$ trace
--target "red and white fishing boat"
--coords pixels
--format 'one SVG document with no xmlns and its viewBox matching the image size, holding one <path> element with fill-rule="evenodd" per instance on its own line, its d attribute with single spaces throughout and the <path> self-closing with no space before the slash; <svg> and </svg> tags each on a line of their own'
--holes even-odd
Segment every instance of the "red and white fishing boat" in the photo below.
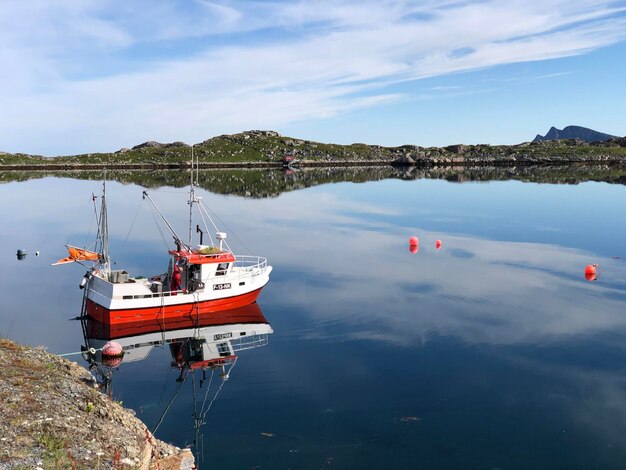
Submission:
<svg viewBox="0 0 626 470">
<path fill-rule="evenodd" d="M 110 325 L 156 319 L 166 319 L 187 316 L 199 316 L 210 315 L 218 322 L 221 312 L 254 303 L 268 281 L 272 268 L 264 257 L 234 255 L 226 243 L 226 234 L 218 230 L 202 203 L 201 198 L 195 195 L 192 181 L 189 198 L 190 215 L 189 238 L 186 243 L 179 237 L 149 196 L 145 190 L 143 194 L 162 219 L 173 236 L 176 248 L 169 250 L 169 265 L 164 273 L 151 276 L 131 276 L 126 270 L 112 270 L 109 252 L 106 197 L 104 188 L 101 198 L 101 205 L 98 217 L 100 225 L 94 251 L 67 245 L 70 256 L 53 264 L 93 261 L 93 266 L 86 272 L 80 287 L 85 289 L 82 315 L 86 315 L 102 323 Z M 192 247 L 192 212 L 194 205 L 198 208 L 203 220 L 209 220 L 217 231 L 216 243 L 202 244 L 204 232 L 196 228 L 200 236 L 200 244 Z"/>
</svg>

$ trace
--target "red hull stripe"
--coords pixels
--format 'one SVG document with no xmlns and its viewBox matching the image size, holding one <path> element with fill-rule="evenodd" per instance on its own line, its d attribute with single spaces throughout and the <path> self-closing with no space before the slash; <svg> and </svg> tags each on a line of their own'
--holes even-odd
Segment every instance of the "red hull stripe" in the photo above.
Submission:
<svg viewBox="0 0 626 470">
<path fill-rule="evenodd" d="M 162 319 L 160 317 L 155 319 L 127 322 L 119 324 L 105 324 L 89 318 L 86 324 L 87 333 L 88 337 L 93 338 L 110 340 L 163 331 L 171 331 L 194 328 L 232 324 L 268 324 L 257 302 L 235 309 L 224 310 L 198 317 L 196 315 Z"/>
<path fill-rule="evenodd" d="M 161 320 L 184 317 L 196 317 L 226 310 L 235 309 L 255 302 L 262 288 L 259 289 L 242 295 L 200 302 L 196 302 L 166 306 L 160 306 L 129 309 L 110 310 L 94 302 L 90 299 L 87 300 L 87 315 L 97 321 L 101 323 L 114 325 L 123 323 L 154 320 Z"/>
</svg>

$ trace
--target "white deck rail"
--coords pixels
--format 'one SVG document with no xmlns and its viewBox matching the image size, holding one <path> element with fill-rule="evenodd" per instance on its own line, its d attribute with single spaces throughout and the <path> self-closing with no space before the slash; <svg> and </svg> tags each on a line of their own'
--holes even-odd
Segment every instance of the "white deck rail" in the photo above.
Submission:
<svg viewBox="0 0 626 470">
<path fill-rule="evenodd" d="M 236 260 L 233 264 L 232 268 L 244 268 L 252 270 L 256 268 L 262 271 L 267 265 L 267 259 L 263 257 L 255 256 L 244 255 L 240 256 L 236 256 Z"/>
</svg>

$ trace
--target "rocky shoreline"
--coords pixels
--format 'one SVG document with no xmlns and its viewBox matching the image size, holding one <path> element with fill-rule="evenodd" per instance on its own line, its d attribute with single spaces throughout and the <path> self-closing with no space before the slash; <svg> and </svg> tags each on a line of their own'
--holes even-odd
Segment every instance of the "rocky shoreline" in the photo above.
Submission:
<svg viewBox="0 0 626 470">
<path fill-rule="evenodd" d="M 1 470 L 62 468 L 85 469 L 97 469 L 188 470 L 194 468 L 194 457 L 189 449 L 181 449 L 156 439 L 132 411 L 113 401 L 96 389 L 95 379 L 87 370 L 77 364 L 49 353 L 42 349 L 22 346 L 6 339 L 0 339 L 0 466 Z"/>
<path fill-rule="evenodd" d="M 452 145 L 445 147 L 422 147 L 415 145 L 388 147 L 358 143 L 347 145 L 329 144 L 285 137 L 273 131 L 247 131 L 238 134 L 217 136 L 195 145 L 194 154 L 201 168 L 272 168 L 284 166 L 286 154 L 293 157 L 301 167 L 334 166 L 348 167 L 352 166 L 391 165 L 396 166 L 485 165 L 494 166 L 580 163 L 595 164 L 626 164 L 626 137 L 615 138 L 602 142 L 587 143 L 576 139 L 548 141 L 527 142 L 515 145 Z M 145 142 L 134 147 L 121 149 L 111 153 L 98 153 L 69 156 L 49 157 L 21 154 L 0 153 L 0 170 L 48 170 L 147 169 L 165 169 L 188 168 L 191 156 L 191 146 L 182 142 L 167 143 Z"/>
</svg>

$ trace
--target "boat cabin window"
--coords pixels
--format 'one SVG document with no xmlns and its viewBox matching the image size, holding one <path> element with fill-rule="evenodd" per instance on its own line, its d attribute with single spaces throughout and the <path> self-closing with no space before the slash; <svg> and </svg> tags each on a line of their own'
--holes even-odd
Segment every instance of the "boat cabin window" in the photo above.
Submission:
<svg viewBox="0 0 626 470">
<path fill-rule="evenodd" d="M 216 270 L 216 276 L 221 276 L 226 275 L 229 265 L 229 263 L 219 263 Z"/>
</svg>

